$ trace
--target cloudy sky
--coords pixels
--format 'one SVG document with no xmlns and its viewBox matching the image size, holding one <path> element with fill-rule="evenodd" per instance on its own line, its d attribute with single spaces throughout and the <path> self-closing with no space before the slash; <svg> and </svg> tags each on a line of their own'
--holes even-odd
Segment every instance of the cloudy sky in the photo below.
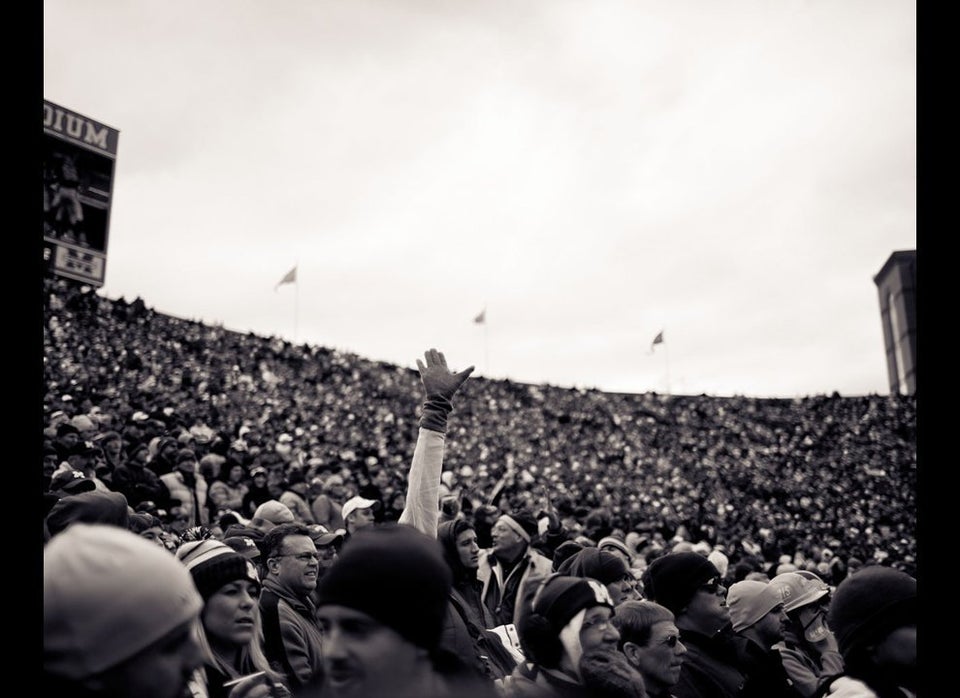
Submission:
<svg viewBox="0 0 960 698">
<path fill-rule="evenodd" d="M 773 397 L 888 393 L 875 275 L 893 251 L 916 248 L 916 7 L 904 0 L 670 0 L 318 0 L 158 2 L 44 0 L 44 98 L 119 130 L 104 296 L 142 299 L 158 311 L 414 367 L 426 347 L 442 349 L 453 369 L 475 364 L 478 376 L 616 391 Z M 297 284 L 275 285 L 296 264 Z M 662 329 L 665 342 L 651 350 L 651 341 Z M 485 308 L 486 324 L 472 321 Z"/>
</svg>

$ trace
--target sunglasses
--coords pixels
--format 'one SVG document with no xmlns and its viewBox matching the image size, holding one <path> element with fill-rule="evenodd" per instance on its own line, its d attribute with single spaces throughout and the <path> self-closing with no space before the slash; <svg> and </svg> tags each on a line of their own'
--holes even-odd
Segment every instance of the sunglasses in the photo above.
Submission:
<svg viewBox="0 0 960 698">
<path fill-rule="evenodd" d="M 660 643 L 670 648 L 675 648 L 680 641 L 680 637 L 677 635 L 672 635 L 665 638 Z"/>
</svg>

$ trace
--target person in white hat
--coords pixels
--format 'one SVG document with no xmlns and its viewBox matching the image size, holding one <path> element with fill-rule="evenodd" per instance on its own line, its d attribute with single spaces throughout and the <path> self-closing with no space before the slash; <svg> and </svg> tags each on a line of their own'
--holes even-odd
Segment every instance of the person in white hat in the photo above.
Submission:
<svg viewBox="0 0 960 698">
<path fill-rule="evenodd" d="M 203 659 L 192 631 L 204 604 L 187 569 L 171 553 L 127 530 L 112 525 L 77 523 L 53 538 L 43 550 L 43 651 L 42 684 L 38 695 L 114 698 L 179 698 Z"/>
</svg>

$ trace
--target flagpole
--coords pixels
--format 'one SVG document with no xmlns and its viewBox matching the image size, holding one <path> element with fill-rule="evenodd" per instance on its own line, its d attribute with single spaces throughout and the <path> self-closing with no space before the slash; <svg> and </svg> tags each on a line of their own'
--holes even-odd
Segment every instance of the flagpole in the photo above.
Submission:
<svg viewBox="0 0 960 698">
<path fill-rule="evenodd" d="M 665 365 L 666 379 L 666 394 L 669 398 L 670 394 L 670 383 L 669 360 L 669 348 L 665 342 L 663 342 L 664 346 Z"/>
</svg>

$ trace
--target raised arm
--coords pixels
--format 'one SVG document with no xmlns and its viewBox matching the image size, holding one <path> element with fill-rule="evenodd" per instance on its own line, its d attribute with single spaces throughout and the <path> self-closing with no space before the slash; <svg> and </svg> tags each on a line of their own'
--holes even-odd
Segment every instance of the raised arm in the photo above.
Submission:
<svg viewBox="0 0 960 698">
<path fill-rule="evenodd" d="M 452 409 L 452 398 L 473 372 L 473 365 L 457 373 L 450 371 L 443 353 L 431 348 L 424 353 L 425 363 L 418 359 L 417 364 L 425 394 L 419 426 L 418 437 L 408 478 L 408 485 L 404 509 L 398 523 L 409 525 L 432 537 L 436 538 L 439 515 L 439 490 L 443 459 L 447 418 Z"/>
</svg>

